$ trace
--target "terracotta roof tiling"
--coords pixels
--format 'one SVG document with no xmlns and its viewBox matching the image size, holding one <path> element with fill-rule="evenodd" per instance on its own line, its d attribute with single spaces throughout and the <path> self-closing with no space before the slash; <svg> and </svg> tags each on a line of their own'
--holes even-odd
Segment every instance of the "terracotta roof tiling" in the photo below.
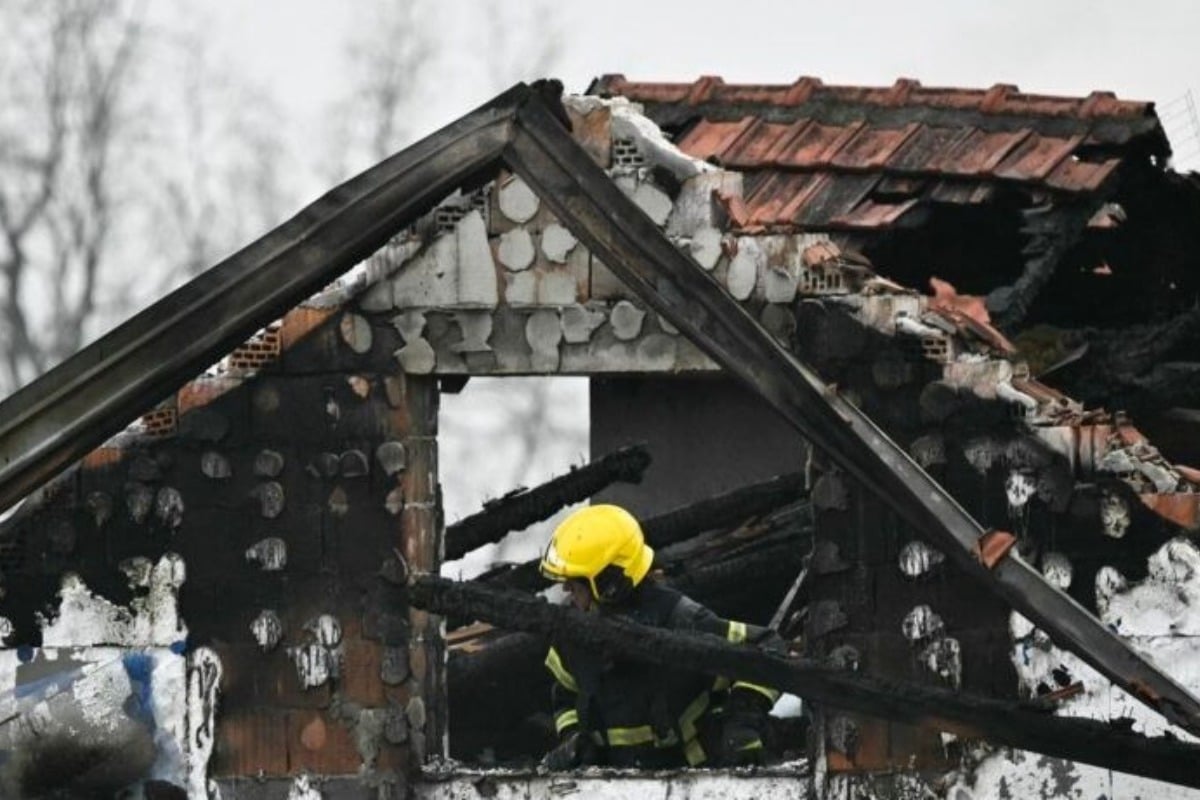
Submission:
<svg viewBox="0 0 1200 800">
<path fill-rule="evenodd" d="M 1021 93 L 1014 86 L 999 84 L 988 89 L 936 88 L 905 78 L 888 87 L 832 86 L 808 76 L 788 85 L 730 84 L 709 75 L 691 83 L 644 83 L 611 74 L 596 80 L 589 92 L 625 96 L 644 105 L 647 114 L 677 139 L 678 146 L 689 154 L 746 173 L 748 217 L 752 224 L 817 229 L 893 227 L 919 201 L 964 204 L 988 203 L 1002 187 L 1060 195 L 1097 193 L 1105 189 L 1124 158 L 1154 156 L 1164 160 L 1170 149 L 1152 103 L 1120 100 L 1106 91 L 1075 98 Z"/>
<path fill-rule="evenodd" d="M 1153 114 L 1153 102 L 1119 100 L 1112 92 L 1096 91 L 1083 98 L 1022 93 L 1013 85 L 997 84 L 987 89 L 925 87 L 915 80 L 901 79 L 889 87 L 871 87 L 827 85 L 817 78 L 802 77 L 792 84 L 727 84 L 718 76 L 705 76 L 692 83 L 662 83 L 629 81 L 622 75 L 605 75 L 592 86 L 591 92 L 625 96 L 640 102 L 699 106 L 705 104 L 733 106 L 747 104 L 792 108 L 808 104 L 860 105 L 887 108 L 898 107 L 980 112 L 985 114 L 1083 119 L 1111 118 L 1129 120 L 1143 119 Z"/>
</svg>

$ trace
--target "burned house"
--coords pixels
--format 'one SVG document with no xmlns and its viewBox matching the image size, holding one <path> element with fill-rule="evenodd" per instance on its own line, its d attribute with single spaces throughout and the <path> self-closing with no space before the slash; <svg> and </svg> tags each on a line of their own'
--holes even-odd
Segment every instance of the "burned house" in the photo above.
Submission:
<svg viewBox="0 0 1200 800">
<path fill-rule="evenodd" d="M 636 83 L 608 75 L 582 96 L 560 98 L 551 84 L 518 87 L 349 182 L 0 404 L 0 507 L 25 499 L 2 522 L 1 784 L 11 796 L 100 795 L 131 785 L 147 797 L 267 798 L 543 796 L 574 790 L 599 796 L 924 797 L 1188 796 L 1199 786 L 1200 676 L 1195 667 L 1200 554 L 1189 537 L 1200 525 L 1191 346 L 1197 339 L 1197 186 L 1166 168 L 1170 150 L 1152 106 L 1097 93 L 1082 99 L 930 88 L 905 80 L 887 88 L 834 87 L 806 77 L 789 86 Z M 551 742 L 541 663 L 547 636 L 578 635 L 646 660 L 685 658 L 702 670 L 743 674 L 804 697 L 804 716 L 777 723 L 784 764 L 755 772 L 545 775 L 528 767 Z M 534 599 L 539 579 L 529 565 L 505 565 L 461 585 L 437 578 L 439 564 L 589 496 L 615 500 L 639 513 L 667 578 L 722 612 L 776 625 L 795 645 L 792 660 L 651 631 L 635 637 Z M 437 452 L 438 397 L 475 376 L 578 375 L 590 377 L 593 463 L 448 526 L 441 513 Z"/>
</svg>

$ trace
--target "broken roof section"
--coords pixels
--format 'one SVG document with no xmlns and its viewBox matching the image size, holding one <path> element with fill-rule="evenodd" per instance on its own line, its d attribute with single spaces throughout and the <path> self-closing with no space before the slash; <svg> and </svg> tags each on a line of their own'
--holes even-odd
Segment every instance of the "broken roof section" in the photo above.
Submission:
<svg viewBox="0 0 1200 800">
<path fill-rule="evenodd" d="M 827 86 L 814 77 L 803 77 L 790 85 L 737 85 L 709 75 L 691 83 L 654 83 L 630 81 L 621 75 L 606 75 L 591 85 L 590 93 L 620 95 L 643 104 L 649 117 L 674 135 L 682 151 L 747 173 L 744 216 L 732 215 L 739 227 L 799 230 L 870 230 L 911 224 L 907 216 L 923 202 L 977 204 L 990 201 L 1006 186 L 1042 194 L 1086 194 L 1106 188 L 1126 157 L 1152 158 L 1162 165 L 1171 151 L 1152 103 L 1118 100 L 1111 92 L 1095 92 L 1082 99 L 1020 93 L 1015 86 L 998 84 L 986 90 L 925 87 L 915 80 L 901 79 L 890 87 Z"/>
</svg>

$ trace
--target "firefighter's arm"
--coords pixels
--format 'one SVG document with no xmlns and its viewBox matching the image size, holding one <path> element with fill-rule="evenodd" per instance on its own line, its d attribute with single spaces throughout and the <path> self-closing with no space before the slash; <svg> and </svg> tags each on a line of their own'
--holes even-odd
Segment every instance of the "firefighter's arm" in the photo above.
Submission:
<svg viewBox="0 0 1200 800">
<path fill-rule="evenodd" d="M 551 771 L 560 771 L 580 766 L 587 756 L 588 744 L 586 736 L 581 730 L 577 707 L 578 687 L 574 678 L 564 665 L 557 649 L 550 647 L 545 663 L 555 680 L 551 690 L 552 707 L 558 744 L 542 758 L 541 765 Z"/>
<path fill-rule="evenodd" d="M 786 655 L 786 645 L 780 636 L 769 628 L 722 618 L 704 606 L 683 596 L 672 614 L 671 627 L 682 630 L 694 630 L 717 635 L 733 643 L 749 643 L 767 652 Z M 729 687 L 732 699 L 745 693 L 750 696 L 735 702 L 749 708 L 765 707 L 764 712 L 769 710 L 779 698 L 780 692 L 773 688 L 744 681 L 735 681 L 731 684 L 724 683 Z M 750 702 L 755 694 L 759 699 L 755 702 Z"/>
<path fill-rule="evenodd" d="M 577 708 L 577 699 L 578 687 L 574 677 L 566 668 L 559 653 L 554 647 L 550 647 L 545 661 L 545 665 L 554 678 L 551 693 L 552 707 L 556 733 L 560 740 L 573 731 L 579 728 L 579 718 Z"/>
</svg>

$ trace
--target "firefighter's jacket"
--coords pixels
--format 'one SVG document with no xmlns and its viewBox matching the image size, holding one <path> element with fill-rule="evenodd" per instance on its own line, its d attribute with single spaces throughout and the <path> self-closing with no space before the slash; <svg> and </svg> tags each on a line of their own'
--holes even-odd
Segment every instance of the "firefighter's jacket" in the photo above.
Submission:
<svg viewBox="0 0 1200 800">
<path fill-rule="evenodd" d="M 779 697 L 776 689 L 740 681 L 733 682 L 680 668 L 668 668 L 625 659 L 607 657 L 592 649 L 566 642 L 550 647 L 545 664 L 555 679 L 552 696 L 556 729 L 561 736 L 577 727 L 605 752 L 606 761 L 615 765 L 662 766 L 680 753 L 693 767 L 708 760 L 700 734 L 703 722 L 731 693 L 748 692 L 759 696 L 757 701 L 768 708 Z M 606 616 L 619 616 L 644 625 L 668 629 L 712 633 L 734 643 L 782 644 L 777 635 L 765 628 L 725 619 L 679 592 L 652 579 L 638 586 L 629 598 L 616 606 L 601 606 L 598 612 Z"/>
</svg>

